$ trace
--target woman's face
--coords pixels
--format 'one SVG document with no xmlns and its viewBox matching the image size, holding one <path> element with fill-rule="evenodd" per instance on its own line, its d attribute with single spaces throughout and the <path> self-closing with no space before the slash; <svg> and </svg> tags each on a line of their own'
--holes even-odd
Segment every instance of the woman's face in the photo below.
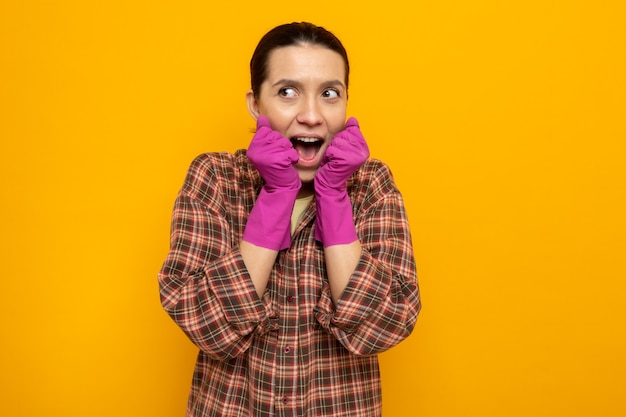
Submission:
<svg viewBox="0 0 626 417">
<path fill-rule="evenodd" d="M 345 83 L 345 69 L 343 58 L 337 53 L 321 45 L 299 45 L 276 48 L 269 55 L 267 66 L 267 76 L 256 98 L 251 90 L 247 95 L 248 108 L 255 120 L 261 115 L 265 115 L 273 128 L 292 142 L 300 157 L 296 167 L 303 183 L 311 182 L 320 164 L 323 154 L 335 134 L 343 130 L 346 118 L 347 94 Z"/>
</svg>

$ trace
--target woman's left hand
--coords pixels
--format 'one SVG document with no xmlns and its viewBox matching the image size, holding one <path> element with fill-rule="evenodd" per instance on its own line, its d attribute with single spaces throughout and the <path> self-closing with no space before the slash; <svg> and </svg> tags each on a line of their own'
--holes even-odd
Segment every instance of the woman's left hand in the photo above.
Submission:
<svg viewBox="0 0 626 417">
<path fill-rule="evenodd" d="M 368 146 L 362 133 L 356 118 L 351 117 L 347 122 L 344 130 L 335 135 L 334 139 L 330 143 L 327 148 L 319 169 L 315 177 L 315 181 L 316 191 L 318 188 L 318 183 L 321 188 L 339 189 L 343 189 L 347 180 L 368 158 L 370 154 Z"/>
</svg>

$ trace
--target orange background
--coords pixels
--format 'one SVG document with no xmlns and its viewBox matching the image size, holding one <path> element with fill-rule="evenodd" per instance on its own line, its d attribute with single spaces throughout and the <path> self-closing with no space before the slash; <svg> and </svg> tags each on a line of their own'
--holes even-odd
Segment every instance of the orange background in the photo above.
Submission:
<svg viewBox="0 0 626 417">
<path fill-rule="evenodd" d="M 233 3 L 231 8 L 204 1 L 0 1 L 0 165 L 2 229 L 0 243 L 1 296 L 0 415 L 27 417 L 183 416 L 196 351 L 160 308 L 156 276 L 167 250 L 171 208 L 189 163 L 199 152 L 231 150 L 247 146 L 254 125 L 245 107 L 249 56 L 261 35 L 278 23 L 306 19 L 330 28 L 346 43 L 353 67 L 349 113 L 358 117 L 374 156 L 389 163 L 405 196 L 414 237 L 424 308 L 413 336 L 381 357 L 386 417 L 510 416 L 626 416 L 626 272 L 625 261 L 626 223 L 626 8 L 621 0 L 375 2 L 323 0 L 304 4 L 282 1 Z"/>
</svg>

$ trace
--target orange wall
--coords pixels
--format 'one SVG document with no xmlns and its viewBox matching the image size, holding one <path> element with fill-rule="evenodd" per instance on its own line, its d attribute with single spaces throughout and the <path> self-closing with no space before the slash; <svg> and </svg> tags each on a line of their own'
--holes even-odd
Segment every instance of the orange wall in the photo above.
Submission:
<svg viewBox="0 0 626 417">
<path fill-rule="evenodd" d="M 156 275 L 167 249 L 170 211 L 188 164 L 197 153 L 246 147 L 254 125 L 245 108 L 248 59 L 259 37 L 276 23 L 308 19 L 328 27 L 343 39 L 352 57 L 353 73 L 349 113 L 359 118 L 373 154 L 389 163 L 404 193 L 413 230 L 424 306 L 416 331 L 406 342 L 381 356 L 386 417 L 508 416 L 626 416 L 626 316 L 625 221 L 626 201 L 626 10 L 622 0 L 432 1 L 370 3 L 359 1 L 322 0 L 312 3 L 243 1 L 231 9 L 217 9 L 213 2 L 0 0 L 0 173 L 3 223 L 0 242 L 1 295 L 0 415 L 27 417 L 182 416 L 196 352 L 159 306 Z"/>
</svg>

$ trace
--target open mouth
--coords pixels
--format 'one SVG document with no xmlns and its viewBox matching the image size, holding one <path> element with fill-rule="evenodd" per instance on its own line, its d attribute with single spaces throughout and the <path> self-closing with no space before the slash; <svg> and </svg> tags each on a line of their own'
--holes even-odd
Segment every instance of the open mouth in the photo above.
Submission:
<svg viewBox="0 0 626 417">
<path fill-rule="evenodd" d="M 295 137 L 291 139 L 291 141 L 295 150 L 298 152 L 299 156 L 302 161 L 311 161 L 315 159 L 323 143 L 322 139 L 314 137 Z"/>
</svg>

